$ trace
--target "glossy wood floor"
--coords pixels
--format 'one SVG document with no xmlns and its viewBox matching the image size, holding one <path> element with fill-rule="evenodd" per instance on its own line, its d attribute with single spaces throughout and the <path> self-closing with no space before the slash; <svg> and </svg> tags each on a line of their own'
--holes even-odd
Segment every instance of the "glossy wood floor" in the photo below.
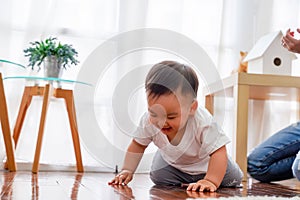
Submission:
<svg viewBox="0 0 300 200">
<path fill-rule="evenodd" d="M 215 193 L 186 192 L 184 188 L 177 187 L 155 186 L 150 180 L 148 174 L 136 174 L 133 181 L 127 186 L 110 186 L 106 183 L 115 175 L 112 173 L 90 173 L 60 172 L 40 172 L 37 174 L 33 174 L 29 171 L 8 172 L 4 171 L 0 171 L 1 181 L 1 199 L 15 199 L 20 200 L 33 199 L 37 200 L 52 199 L 58 200 L 65 199 L 78 199 L 91 200 L 95 199 L 112 200 L 121 200 L 138 199 L 145 200 L 149 199 L 162 200 L 180 200 L 184 199 L 212 197 L 216 198 L 220 197 L 243 196 L 265 196 L 294 197 L 296 196 L 300 198 L 300 182 L 295 179 L 269 184 L 260 183 L 249 178 L 247 182 L 243 183 L 243 187 L 239 188 L 221 188 Z"/>
</svg>

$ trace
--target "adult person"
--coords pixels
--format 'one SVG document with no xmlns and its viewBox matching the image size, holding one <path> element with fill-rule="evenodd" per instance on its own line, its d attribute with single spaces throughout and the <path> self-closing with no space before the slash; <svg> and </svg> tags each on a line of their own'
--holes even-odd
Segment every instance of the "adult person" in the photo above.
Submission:
<svg viewBox="0 0 300 200">
<path fill-rule="evenodd" d="M 266 182 L 279 181 L 295 177 L 300 181 L 300 121 L 277 132 L 257 146 L 248 156 L 248 172 L 250 176 L 262 182 Z M 284 48 L 291 52 L 300 53 L 300 40 L 294 38 L 294 33 L 289 28 L 285 34 L 282 38 L 281 43 Z M 297 32 L 300 33 L 300 29 L 297 29 Z"/>
</svg>

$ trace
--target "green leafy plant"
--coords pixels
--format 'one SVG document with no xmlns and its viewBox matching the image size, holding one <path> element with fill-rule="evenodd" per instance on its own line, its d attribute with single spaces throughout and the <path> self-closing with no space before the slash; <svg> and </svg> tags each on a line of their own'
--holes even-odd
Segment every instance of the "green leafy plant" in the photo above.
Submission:
<svg viewBox="0 0 300 200">
<path fill-rule="evenodd" d="M 36 65 L 40 70 L 40 66 L 46 57 L 52 56 L 56 57 L 60 66 L 66 69 L 66 65 L 67 66 L 73 65 L 71 64 L 77 65 L 79 62 L 76 58 L 78 55 L 77 51 L 70 45 L 66 44 L 62 44 L 58 42 L 56 38 L 49 37 L 43 41 L 40 41 L 30 42 L 30 47 L 26 49 L 24 49 L 25 56 L 29 58 L 29 62 L 28 66 L 32 68 L 33 70 Z"/>
</svg>

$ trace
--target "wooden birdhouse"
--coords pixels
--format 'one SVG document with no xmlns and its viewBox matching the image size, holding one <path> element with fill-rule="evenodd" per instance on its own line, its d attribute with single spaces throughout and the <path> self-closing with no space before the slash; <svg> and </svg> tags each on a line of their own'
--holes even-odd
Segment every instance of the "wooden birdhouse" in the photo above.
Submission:
<svg viewBox="0 0 300 200">
<path fill-rule="evenodd" d="M 248 63 L 248 73 L 270 74 L 285 75 L 292 75 L 292 60 L 297 58 L 295 54 L 290 52 L 281 45 L 281 39 L 283 35 L 281 31 L 277 31 L 266 35 L 259 39 L 257 42 L 248 54 L 243 61 Z"/>
</svg>

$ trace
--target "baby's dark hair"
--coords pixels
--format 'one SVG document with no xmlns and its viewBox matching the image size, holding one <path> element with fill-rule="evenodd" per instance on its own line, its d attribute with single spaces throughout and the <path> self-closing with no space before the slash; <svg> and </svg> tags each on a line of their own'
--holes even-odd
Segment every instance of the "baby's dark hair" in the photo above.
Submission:
<svg viewBox="0 0 300 200">
<path fill-rule="evenodd" d="M 178 89 L 180 89 L 181 94 L 191 94 L 193 98 L 197 97 L 198 86 L 199 84 L 197 76 L 194 70 L 190 67 L 186 65 L 173 61 L 164 61 L 154 65 L 150 70 L 146 78 L 145 85 L 146 92 L 148 93 L 148 96 L 158 97 L 164 94 L 168 94 L 173 93 Z"/>
</svg>

